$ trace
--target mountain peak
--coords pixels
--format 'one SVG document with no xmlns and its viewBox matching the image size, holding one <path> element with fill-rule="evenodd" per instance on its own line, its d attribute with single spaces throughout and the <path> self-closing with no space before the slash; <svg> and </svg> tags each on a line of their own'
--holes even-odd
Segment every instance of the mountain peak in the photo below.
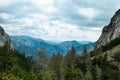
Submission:
<svg viewBox="0 0 120 80">
<path fill-rule="evenodd" d="M 4 30 L 0 25 L 0 33 L 3 37 L 4 34 Z"/>
<path fill-rule="evenodd" d="M 10 42 L 10 40 L 9 36 L 5 33 L 4 29 L 0 26 L 0 46 L 3 46 L 4 45 L 6 41 Z"/>
<path fill-rule="evenodd" d="M 74 43 L 78 43 L 78 41 L 74 40 L 70 42 Z"/>
<path fill-rule="evenodd" d="M 97 40 L 96 45 L 98 47 L 99 47 L 106 44 L 107 43 L 116 38 L 120 36 L 120 8 L 111 19 L 110 23 L 106 26 L 103 28 L 102 33 L 99 39 Z"/>
</svg>

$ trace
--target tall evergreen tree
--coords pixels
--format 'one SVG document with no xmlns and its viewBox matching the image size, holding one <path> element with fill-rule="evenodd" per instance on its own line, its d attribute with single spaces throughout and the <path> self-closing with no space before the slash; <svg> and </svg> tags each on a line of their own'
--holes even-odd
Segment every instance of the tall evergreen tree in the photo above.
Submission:
<svg viewBox="0 0 120 80">
<path fill-rule="evenodd" d="M 92 71 L 91 70 L 92 65 L 90 55 L 88 52 L 86 45 L 84 45 L 83 50 L 81 57 L 82 63 L 82 68 L 81 69 L 83 70 L 84 74 L 88 71 Z"/>
<path fill-rule="evenodd" d="M 81 79 L 81 75 L 82 75 L 81 71 L 78 67 L 77 69 L 76 59 L 77 60 L 76 50 L 74 46 L 72 46 L 72 47 L 67 53 L 64 58 L 64 64 L 63 62 L 64 66 L 65 80 L 80 80 Z"/>
<path fill-rule="evenodd" d="M 101 80 L 102 75 L 102 71 L 98 66 L 97 64 L 94 69 L 94 79 L 97 80 Z"/>
<path fill-rule="evenodd" d="M 85 78 L 85 80 L 94 80 L 92 74 L 90 70 L 87 70 L 87 71 L 84 76 Z"/>
<path fill-rule="evenodd" d="M 51 74 L 51 79 L 54 80 L 63 80 L 63 75 L 61 67 L 62 68 L 61 62 L 62 64 L 63 55 L 59 53 L 54 53 L 51 58 L 49 62 L 47 68 L 48 66 L 49 74 L 50 76 Z"/>
<path fill-rule="evenodd" d="M 89 54 L 86 46 L 85 44 L 83 48 L 82 57 L 84 62 L 87 63 L 90 58 L 90 54 Z"/>
<path fill-rule="evenodd" d="M 13 65 L 14 61 L 14 54 L 12 49 L 11 48 L 9 43 L 7 41 L 3 47 L 0 47 L 0 72 L 9 70 L 9 68 L 10 70 Z"/>
</svg>

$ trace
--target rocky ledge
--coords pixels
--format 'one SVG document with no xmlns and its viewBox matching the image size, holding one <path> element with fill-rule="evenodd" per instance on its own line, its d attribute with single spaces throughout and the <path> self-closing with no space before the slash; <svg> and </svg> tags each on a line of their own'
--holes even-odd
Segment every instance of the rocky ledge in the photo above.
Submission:
<svg viewBox="0 0 120 80">
<path fill-rule="evenodd" d="M 0 46 L 2 46 L 6 43 L 4 42 L 10 42 L 10 39 L 8 35 L 0 25 Z"/>
</svg>

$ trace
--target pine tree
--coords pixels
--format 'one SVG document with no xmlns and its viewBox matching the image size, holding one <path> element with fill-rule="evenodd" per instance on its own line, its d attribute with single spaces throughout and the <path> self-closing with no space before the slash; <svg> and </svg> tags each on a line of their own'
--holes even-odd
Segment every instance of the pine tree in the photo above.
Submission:
<svg viewBox="0 0 120 80">
<path fill-rule="evenodd" d="M 14 61 L 14 54 L 12 48 L 11 50 L 10 45 L 7 41 L 3 47 L 0 47 L 0 72 L 9 70 L 9 68 L 10 70 L 13 65 Z"/>
<path fill-rule="evenodd" d="M 102 71 L 98 66 L 98 65 L 95 66 L 94 75 L 94 79 L 97 80 L 101 80 L 102 75 Z"/>
<path fill-rule="evenodd" d="M 93 80 L 93 77 L 91 71 L 87 70 L 87 72 L 85 74 L 85 80 Z"/>
<path fill-rule="evenodd" d="M 65 75 L 64 73 L 65 77 L 65 80 L 81 80 L 82 78 L 81 79 L 82 74 L 81 70 L 77 67 L 76 61 L 77 59 L 76 50 L 74 46 L 72 46 L 72 47 L 67 53 L 64 58 L 64 63 L 63 61 L 64 67 L 64 71 Z"/>
<path fill-rule="evenodd" d="M 51 58 L 48 64 L 47 69 L 45 72 L 48 74 L 46 75 L 50 75 L 45 77 L 48 78 L 48 76 L 50 80 L 52 79 L 53 80 L 62 80 L 63 78 L 62 68 L 61 70 L 62 66 L 61 64 L 62 64 L 63 55 L 59 53 L 54 53 Z"/>
<path fill-rule="evenodd" d="M 82 61 L 82 69 L 84 73 L 86 73 L 88 69 L 90 72 L 91 70 L 92 64 L 91 60 L 90 55 L 88 52 L 86 45 L 84 45 L 84 46 L 81 58 L 83 59 L 81 59 Z"/>
<path fill-rule="evenodd" d="M 66 70 L 65 74 L 66 72 L 65 76 L 65 80 L 81 80 L 82 78 L 82 73 L 80 69 L 76 67 L 74 62 L 70 62 L 69 66 L 68 64 Z"/>
<path fill-rule="evenodd" d="M 86 64 L 87 62 L 90 58 L 90 54 L 88 52 L 86 45 L 84 45 L 82 54 L 83 60 Z"/>
</svg>

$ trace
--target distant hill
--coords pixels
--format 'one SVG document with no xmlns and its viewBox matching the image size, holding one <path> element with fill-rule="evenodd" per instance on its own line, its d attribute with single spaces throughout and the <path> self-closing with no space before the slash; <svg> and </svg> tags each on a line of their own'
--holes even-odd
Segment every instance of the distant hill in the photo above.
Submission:
<svg viewBox="0 0 120 80">
<path fill-rule="evenodd" d="M 34 53 L 38 50 L 42 48 L 45 48 L 48 55 L 50 56 L 54 53 L 52 52 L 59 52 L 63 54 L 64 54 L 74 45 L 77 51 L 77 52 L 81 52 L 84 44 L 82 43 L 84 42 L 72 41 L 67 41 L 60 43 L 54 44 L 56 43 L 46 41 L 41 39 L 38 39 L 27 36 L 10 36 L 11 40 L 12 43 L 14 48 L 19 51 L 23 53 L 26 53 L 26 55 L 35 55 Z M 86 44 L 86 45 L 89 51 L 91 51 L 93 49 L 94 43 L 90 43 L 92 42 Z"/>
<path fill-rule="evenodd" d="M 59 44 L 58 46 L 64 49 L 66 53 L 74 44 L 74 46 L 79 54 L 80 53 L 81 53 L 83 49 L 83 46 L 86 45 L 89 51 L 91 51 L 93 49 L 94 43 L 90 43 L 92 42 L 85 44 L 82 42 L 79 42 L 74 40 L 72 41 L 66 41 Z"/>
</svg>

